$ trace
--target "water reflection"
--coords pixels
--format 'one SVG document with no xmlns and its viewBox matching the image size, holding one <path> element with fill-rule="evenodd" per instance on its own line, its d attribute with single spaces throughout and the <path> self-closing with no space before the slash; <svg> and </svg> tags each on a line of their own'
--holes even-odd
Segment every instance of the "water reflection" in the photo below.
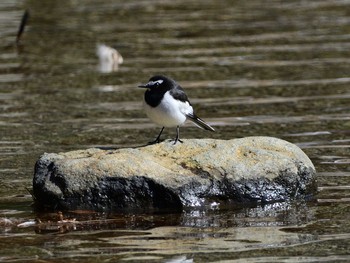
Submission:
<svg viewBox="0 0 350 263">
<path fill-rule="evenodd" d="M 301 203 L 287 204 L 283 203 L 273 204 L 263 207 L 231 209 L 226 211 L 218 210 L 190 210 L 186 212 L 175 214 L 153 214 L 135 215 L 101 214 L 84 211 L 62 214 L 38 214 L 37 220 L 30 220 L 16 225 L 12 224 L 12 232 L 18 232 L 14 229 L 32 229 L 39 235 L 31 243 L 41 240 L 47 240 L 46 235 L 51 241 L 45 241 L 45 251 L 41 251 L 39 255 L 65 259 L 69 257 L 82 258 L 102 253 L 106 257 L 122 258 L 126 260 L 138 259 L 145 260 L 149 257 L 159 260 L 176 260 L 170 255 L 186 255 L 190 254 L 193 256 L 182 256 L 181 259 L 188 259 L 197 258 L 196 254 L 204 250 L 208 253 L 248 251 L 258 251 L 262 249 L 283 247 L 320 241 L 320 236 L 308 233 L 302 233 L 295 228 L 291 228 L 288 226 L 300 226 L 302 231 L 304 226 L 317 221 L 316 215 L 318 210 L 314 203 Z M 64 240 L 55 234 L 66 234 Z M 16 211 L 8 211 L 8 215 L 14 215 Z M 7 220 L 15 222 L 10 216 Z M 134 251 L 130 254 L 124 252 Z M 0 235 L 0 239 L 6 237 Z M 73 247 L 79 247 L 78 251 Z"/>
<path fill-rule="evenodd" d="M 24 221 L 13 217 L 21 212 L 16 210 L 2 210 L 1 214 L 4 216 L 8 214 L 8 218 L 1 217 L 0 225 L 16 228 L 33 228 L 35 232 L 43 234 L 48 233 L 62 233 L 78 231 L 105 230 L 122 229 L 144 230 L 168 226 L 173 226 L 186 228 L 190 227 L 203 229 L 210 228 L 217 228 L 221 229 L 243 227 L 269 227 L 299 225 L 303 225 L 316 219 L 316 208 L 312 203 L 299 202 L 295 203 L 276 203 L 263 206 L 248 208 L 236 208 L 228 207 L 225 209 L 209 209 L 189 210 L 182 213 L 128 214 L 108 214 L 89 211 L 78 211 L 62 213 L 44 213 L 37 214 L 37 218 Z"/>
<path fill-rule="evenodd" d="M 123 63 L 123 58 L 119 52 L 115 49 L 111 47 L 107 46 L 103 44 L 98 44 L 97 47 L 96 53 L 98 57 L 99 61 L 98 70 L 102 73 L 110 73 L 118 70 L 119 69 L 119 65 Z"/>
</svg>

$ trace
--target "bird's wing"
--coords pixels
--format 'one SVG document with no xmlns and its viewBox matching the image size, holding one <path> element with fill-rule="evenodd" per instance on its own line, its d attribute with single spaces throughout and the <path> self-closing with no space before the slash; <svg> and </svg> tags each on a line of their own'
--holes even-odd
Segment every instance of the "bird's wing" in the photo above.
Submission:
<svg viewBox="0 0 350 263">
<path fill-rule="evenodd" d="M 188 102 L 190 105 L 190 103 L 186 94 L 183 89 L 179 86 L 176 88 L 172 89 L 169 91 L 170 93 L 174 98 L 175 99 L 185 103 Z"/>
<path fill-rule="evenodd" d="M 183 89 L 179 86 L 178 87 L 169 91 L 171 95 L 178 103 L 177 102 L 178 107 L 182 114 L 186 115 L 187 116 L 188 114 L 192 115 L 193 113 L 193 109 L 189 100 L 186 94 Z"/>
<path fill-rule="evenodd" d="M 210 125 L 206 123 L 195 114 L 191 105 L 190 101 L 189 101 L 187 96 L 183 89 L 179 86 L 175 89 L 170 90 L 171 95 L 175 98 L 174 99 L 178 100 L 184 103 L 186 106 L 183 110 L 183 112 L 186 116 L 187 117 L 199 127 L 210 131 L 216 131 Z"/>
</svg>

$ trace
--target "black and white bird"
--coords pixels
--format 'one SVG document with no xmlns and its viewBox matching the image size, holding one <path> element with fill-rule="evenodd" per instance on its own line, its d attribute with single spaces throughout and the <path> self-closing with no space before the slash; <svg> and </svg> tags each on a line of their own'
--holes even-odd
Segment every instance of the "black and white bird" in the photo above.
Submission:
<svg viewBox="0 0 350 263">
<path fill-rule="evenodd" d="M 162 127 L 161 131 L 157 137 L 152 143 L 160 143 L 160 137 L 165 127 L 176 127 L 176 137 L 174 141 L 175 145 L 178 141 L 182 143 L 179 137 L 179 127 L 188 119 L 195 123 L 199 127 L 211 131 L 216 131 L 211 126 L 206 123 L 195 114 L 192 106 L 186 94 L 181 86 L 171 78 L 161 75 L 157 75 L 150 78 L 148 83 L 143 85 L 138 86 L 138 87 L 147 89 L 144 95 L 144 101 L 143 105 L 147 115 L 153 122 Z"/>
</svg>

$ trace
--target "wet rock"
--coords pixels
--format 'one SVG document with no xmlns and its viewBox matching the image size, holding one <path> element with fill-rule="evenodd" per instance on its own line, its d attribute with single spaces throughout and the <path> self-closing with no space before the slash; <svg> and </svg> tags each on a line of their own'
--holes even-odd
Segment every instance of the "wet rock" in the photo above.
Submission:
<svg viewBox="0 0 350 263">
<path fill-rule="evenodd" d="M 169 142 L 143 147 L 112 150 L 92 149 L 75 151 L 57 154 L 51 153 L 44 153 L 36 163 L 33 184 L 33 193 L 37 207 L 64 210 L 86 209 L 103 210 L 121 210 L 168 209 L 172 210 L 186 207 L 217 206 L 231 204 L 267 203 L 307 197 L 315 193 L 317 188 L 315 168 L 310 160 L 302 150 L 295 145 L 276 138 L 266 137 L 247 137 L 247 138 L 228 140 L 200 139 L 190 139 L 175 145 Z"/>
</svg>

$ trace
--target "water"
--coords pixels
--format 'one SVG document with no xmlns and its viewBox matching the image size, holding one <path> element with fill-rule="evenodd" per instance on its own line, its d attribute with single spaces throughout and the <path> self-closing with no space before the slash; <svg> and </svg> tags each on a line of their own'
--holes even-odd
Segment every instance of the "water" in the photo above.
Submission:
<svg viewBox="0 0 350 263">
<path fill-rule="evenodd" d="M 345 0 L 303 1 L 186 1 L 182 0 L 156 1 L 36 1 L 4 0 L 0 5 L 0 262 L 179 262 L 187 260 L 199 262 L 350 262 L 350 88 L 350 40 L 350 2 Z M 227 139 L 256 135 L 274 136 L 296 143 L 310 156 L 318 172 L 319 193 L 314 201 L 275 204 L 263 207 L 199 210 L 187 210 L 179 214 L 100 214 L 84 211 L 78 211 L 61 215 L 37 213 L 32 209 L 30 192 L 34 163 L 43 152 L 60 152 L 97 146 L 110 147 L 130 146 L 143 144 L 156 136 L 158 129 L 148 121 L 141 109 L 142 91 L 136 88 L 140 83 L 145 83 L 152 75 L 160 73 L 168 75 L 179 81 L 186 90 L 198 114 L 217 129 L 216 133 L 203 132 L 190 124 L 181 129 L 182 138 L 210 138 Z M 98 63 L 95 51 L 98 42 L 117 48 L 124 58 L 124 62 L 116 73 L 102 74 L 97 71 Z M 30 10 L 30 18 L 19 46 L 15 45 L 16 34 L 25 8 Z M 172 138 L 176 130 L 167 129 L 164 136 Z"/>
</svg>

